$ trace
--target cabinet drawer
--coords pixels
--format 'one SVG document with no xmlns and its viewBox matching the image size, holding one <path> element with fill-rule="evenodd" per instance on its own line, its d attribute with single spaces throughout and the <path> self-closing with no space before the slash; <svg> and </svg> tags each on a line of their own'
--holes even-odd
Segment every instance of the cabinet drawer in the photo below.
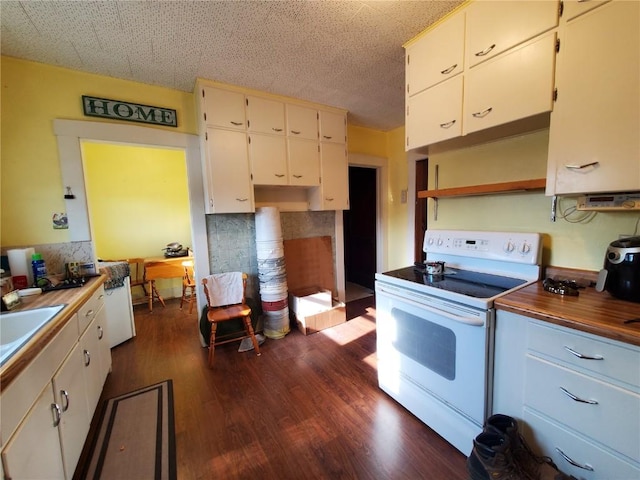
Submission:
<svg viewBox="0 0 640 480">
<path fill-rule="evenodd" d="M 523 433 L 529 442 L 543 455 L 551 457 L 561 471 L 574 476 L 582 480 L 608 480 L 635 479 L 640 478 L 640 466 L 617 456 L 593 444 L 583 437 L 572 434 L 556 424 L 545 419 L 525 407 L 523 418 L 526 424 Z M 584 467 L 573 466 L 568 459 Z M 563 457 L 558 450 L 564 453 L 567 458 Z"/>
<path fill-rule="evenodd" d="M 94 318 L 99 309 L 104 305 L 104 289 L 102 284 L 91 297 L 78 311 L 78 335 L 81 335 Z"/>
<path fill-rule="evenodd" d="M 553 105 L 555 43 L 555 32 L 513 50 L 468 72 L 465 77 L 463 130 L 465 134 L 492 127 L 552 110 Z"/>
<path fill-rule="evenodd" d="M 580 368 L 628 385 L 631 389 L 640 388 L 640 350 L 623 344 L 615 344 L 591 337 L 586 334 L 577 333 L 532 322 L 528 325 L 528 349 Z M 587 358 L 581 358 L 577 355 L 581 355 Z"/>
<path fill-rule="evenodd" d="M 640 395 L 581 374 L 527 354 L 526 365 L 526 374 L 525 397 L 527 405 L 558 421 L 631 458 L 640 458 L 640 437 L 637 432 L 640 421 Z M 583 401 L 570 398 L 569 393 L 575 396 Z"/>
<path fill-rule="evenodd" d="M 557 1 L 521 1 L 513 2 L 475 1 L 467 8 L 466 40 L 465 51 L 467 67 L 471 67 L 497 55 L 515 46 L 531 39 L 558 25 L 559 5 Z"/>
</svg>

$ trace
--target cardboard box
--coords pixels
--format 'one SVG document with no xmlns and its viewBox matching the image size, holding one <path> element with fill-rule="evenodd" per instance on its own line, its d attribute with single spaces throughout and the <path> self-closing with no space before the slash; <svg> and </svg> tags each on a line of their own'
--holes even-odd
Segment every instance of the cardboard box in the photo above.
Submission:
<svg viewBox="0 0 640 480">
<path fill-rule="evenodd" d="M 305 336 L 346 322 L 346 309 L 345 304 L 331 299 L 330 292 L 323 290 L 300 296 L 300 292 L 290 294 L 290 305 L 291 314 L 295 317 L 298 328 Z M 331 303 L 326 305 L 326 297 L 328 296 Z M 315 300 L 319 299 L 322 301 L 322 305 Z"/>
<path fill-rule="evenodd" d="M 335 288 L 334 263 L 331 236 L 318 237 L 284 240 L 284 250 L 289 291 L 289 309 L 291 318 L 296 320 L 298 328 L 303 334 L 308 335 L 346 322 L 346 309 L 344 303 L 337 302 L 333 297 L 338 296 Z"/>
</svg>

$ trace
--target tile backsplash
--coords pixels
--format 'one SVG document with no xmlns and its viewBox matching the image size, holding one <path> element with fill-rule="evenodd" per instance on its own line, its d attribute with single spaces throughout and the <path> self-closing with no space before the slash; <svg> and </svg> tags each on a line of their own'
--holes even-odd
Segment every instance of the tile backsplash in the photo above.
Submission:
<svg viewBox="0 0 640 480">
<path fill-rule="evenodd" d="M 85 263 L 94 262 L 92 242 L 88 241 L 86 242 L 69 242 L 65 243 L 2 247 L 0 252 L 3 256 L 7 255 L 7 250 L 15 248 L 24 248 L 33 247 L 36 253 L 41 253 L 46 265 L 48 275 L 61 274 L 65 273 L 65 263 L 72 262 L 78 262 Z"/>
<path fill-rule="evenodd" d="M 255 214 L 223 214 L 207 215 L 206 219 L 209 253 L 210 273 L 219 273 L 231 271 L 243 271 L 249 275 L 248 288 L 248 296 L 255 299 L 260 299 L 259 292 L 256 244 Z M 314 212 L 308 211 L 301 212 L 281 212 L 280 217 L 283 240 L 321 236 L 331 236 L 333 248 L 335 266 L 335 211 Z"/>
</svg>

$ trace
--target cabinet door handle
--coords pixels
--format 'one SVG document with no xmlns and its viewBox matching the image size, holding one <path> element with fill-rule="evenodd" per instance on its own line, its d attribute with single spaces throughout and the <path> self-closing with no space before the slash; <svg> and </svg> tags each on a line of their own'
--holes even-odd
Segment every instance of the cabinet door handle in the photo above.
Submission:
<svg viewBox="0 0 640 480">
<path fill-rule="evenodd" d="M 580 353 L 567 346 L 563 346 L 568 352 L 577 357 L 581 359 L 590 360 L 604 360 L 604 357 L 600 355 L 589 356 Z"/>
<path fill-rule="evenodd" d="M 104 334 L 103 330 L 101 326 L 97 326 L 98 334 L 98 339 L 101 340 L 102 340 Z"/>
<path fill-rule="evenodd" d="M 335 199 L 332 197 L 325 197 L 325 200 L 329 202 L 333 201 Z"/>
<path fill-rule="evenodd" d="M 333 138 L 331 137 L 333 136 L 329 136 L 323 135 L 323 138 L 328 140 Z"/>
<path fill-rule="evenodd" d="M 492 45 L 481 51 L 475 53 L 474 55 L 478 57 L 486 56 L 489 53 L 496 47 L 496 44 L 492 44 Z"/>
<path fill-rule="evenodd" d="M 69 406 L 69 396 L 67 391 L 61 388 L 60 392 L 61 396 L 64 401 L 63 400 L 62 412 L 66 412 L 68 410 Z"/>
<path fill-rule="evenodd" d="M 53 416 L 53 427 L 58 427 L 60 423 L 61 417 L 61 412 L 60 407 L 55 403 L 51 403 L 51 408 Z"/>
<path fill-rule="evenodd" d="M 272 127 L 272 130 L 276 132 L 282 132 L 283 130 L 282 128 L 278 128 Z"/>
<path fill-rule="evenodd" d="M 282 178 L 286 175 L 283 174 L 273 174 L 278 178 Z"/>
<path fill-rule="evenodd" d="M 230 121 L 230 123 L 236 126 L 240 126 L 243 125 L 243 122 L 240 122 Z"/>
<path fill-rule="evenodd" d="M 92 309 L 90 309 L 85 315 L 86 318 L 90 317 L 94 314 L 94 310 Z"/>
<path fill-rule="evenodd" d="M 572 465 L 579 468 L 589 471 L 594 471 L 593 467 L 592 467 L 588 464 L 580 464 L 575 461 L 563 452 L 560 448 L 556 447 L 556 451 L 563 457 L 563 459 Z"/>
<path fill-rule="evenodd" d="M 445 75 L 451 73 L 458 65 L 459 64 L 454 64 L 448 68 L 441 71 L 442 72 L 440 73 Z"/>
<path fill-rule="evenodd" d="M 296 175 L 294 174 L 293 176 L 294 178 L 299 179 L 303 177 L 303 175 Z"/>
<path fill-rule="evenodd" d="M 583 399 L 577 396 L 570 392 L 566 389 L 562 387 L 560 387 L 561 391 L 566 395 L 573 400 L 577 402 L 589 404 L 593 405 L 597 405 L 598 403 L 597 401 L 593 400 L 591 400 Z"/>
<path fill-rule="evenodd" d="M 592 162 L 580 165 L 565 165 L 565 168 L 574 170 L 578 170 L 590 167 L 599 165 L 599 161 L 594 161 L 596 162 Z"/>
<path fill-rule="evenodd" d="M 297 135 L 298 135 L 302 132 L 301 131 L 297 131 L 291 130 L 291 133 Z"/>
<path fill-rule="evenodd" d="M 90 351 L 89 353 L 89 351 L 85 349 L 83 352 L 85 360 L 85 366 L 89 366 L 91 361 Z"/>
<path fill-rule="evenodd" d="M 440 126 L 442 128 L 448 129 L 456 123 L 456 120 L 453 120 L 445 123 L 441 123 Z"/>
<path fill-rule="evenodd" d="M 247 198 L 236 198 L 236 201 L 243 202 L 245 202 L 249 199 Z"/>
<path fill-rule="evenodd" d="M 488 115 L 492 111 L 492 107 L 490 107 L 480 112 L 476 112 L 472 113 L 472 116 L 476 118 L 483 118 Z"/>
</svg>

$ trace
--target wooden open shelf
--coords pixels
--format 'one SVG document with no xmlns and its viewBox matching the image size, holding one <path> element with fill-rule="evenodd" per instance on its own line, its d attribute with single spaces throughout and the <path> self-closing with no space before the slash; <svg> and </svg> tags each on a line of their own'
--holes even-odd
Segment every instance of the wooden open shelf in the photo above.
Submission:
<svg viewBox="0 0 640 480">
<path fill-rule="evenodd" d="M 479 195 L 514 192 L 519 191 L 538 190 L 545 189 L 546 185 L 546 178 L 538 179 L 517 181 L 462 187 L 458 187 L 442 189 L 417 191 L 418 198 L 436 198 Z"/>
</svg>

